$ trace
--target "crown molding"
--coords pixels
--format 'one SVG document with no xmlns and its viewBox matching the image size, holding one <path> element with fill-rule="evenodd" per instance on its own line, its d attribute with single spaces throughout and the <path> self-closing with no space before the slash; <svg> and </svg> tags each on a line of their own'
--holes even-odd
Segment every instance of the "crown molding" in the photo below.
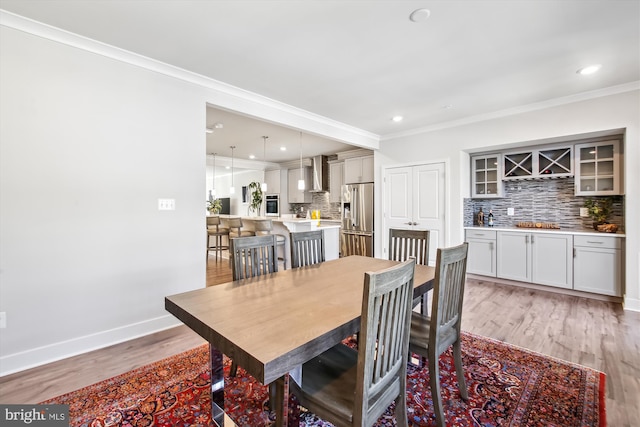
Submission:
<svg viewBox="0 0 640 427">
<path fill-rule="evenodd" d="M 640 80 L 628 83 L 609 87 L 548 100 L 493 112 L 464 118 L 457 120 L 435 124 L 435 125 L 417 128 L 411 130 L 395 133 L 382 135 L 380 139 L 382 141 L 415 135 L 480 122 L 534 111 L 578 102 L 631 91 L 640 90 Z"/>
<path fill-rule="evenodd" d="M 374 149 L 378 149 L 380 137 L 375 134 L 281 102 L 199 74 L 110 45 L 0 9 L 0 25 L 99 55 L 197 85 L 212 91 L 216 101 L 207 101 L 211 105 L 246 114 L 275 123 L 302 129 L 308 132 L 358 146 Z"/>
</svg>

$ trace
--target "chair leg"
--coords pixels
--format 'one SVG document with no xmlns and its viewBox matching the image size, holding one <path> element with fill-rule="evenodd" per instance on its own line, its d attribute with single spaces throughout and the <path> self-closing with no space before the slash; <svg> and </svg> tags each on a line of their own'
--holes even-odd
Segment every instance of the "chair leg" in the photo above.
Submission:
<svg viewBox="0 0 640 427">
<path fill-rule="evenodd" d="M 406 374 L 405 379 L 401 385 L 401 391 L 395 400 L 395 408 L 396 426 L 408 426 L 408 420 L 406 404 Z"/>
<path fill-rule="evenodd" d="M 235 361 L 232 361 L 232 364 L 230 370 L 230 375 L 231 377 L 235 377 L 237 374 L 237 369 L 238 367 Z"/>
<path fill-rule="evenodd" d="M 429 364 L 430 386 L 434 411 L 436 418 L 436 425 L 439 427 L 446 427 L 444 416 L 442 399 L 440 391 L 440 386 L 439 365 L 438 356 L 433 353 L 435 352 L 430 352 L 429 358 Z"/>
<path fill-rule="evenodd" d="M 468 400 L 468 391 L 466 385 L 462 363 L 461 350 L 461 342 L 459 338 L 453 345 L 453 350 L 454 360 L 460 393 L 463 400 Z"/>
</svg>

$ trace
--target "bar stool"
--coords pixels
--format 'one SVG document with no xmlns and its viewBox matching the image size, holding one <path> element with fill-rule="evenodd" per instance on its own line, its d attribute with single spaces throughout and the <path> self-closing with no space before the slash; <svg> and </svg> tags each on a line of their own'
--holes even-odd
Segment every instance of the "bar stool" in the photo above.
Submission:
<svg viewBox="0 0 640 427">
<path fill-rule="evenodd" d="M 255 235 L 271 235 L 273 228 L 273 224 L 271 219 L 266 219 L 264 220 L 256 220 L 254 223 Z M 285 246 L 286 236 L 279 234 L 275 234 L 276 238 L 276 243 L 278 247 L 282 247 L 282 257 L 278 257 L 278 259 L 283 261 L 286 269 L 286 253 Z"/>
<path fill-rule="evenodd" d="M 218 258 L 218 253 L 222 259 L 222 250 L 229 249 L 229 245 L 223 245 L 223 237 L 227 236 L 227 243 L 229 240 L 229 229 L 225 227 L 220 227 L 220 216 L 209 216 L 207 219 L 207 260 L 208 262 L 209 251 L 214 251 L 216 256 L 216 262 Z M 214 237 L 214 245 L 211 245 L 211 237 Z"/>
<path fill-rule="evenodd" d="M 242 220 L 239 216 L 234 218 L 230 218 L 226 221 L 229 228 L 229 237 L 231 238 L 255 236 L 254 231 L 242 230 L 243 225 Z"/>
</svg>

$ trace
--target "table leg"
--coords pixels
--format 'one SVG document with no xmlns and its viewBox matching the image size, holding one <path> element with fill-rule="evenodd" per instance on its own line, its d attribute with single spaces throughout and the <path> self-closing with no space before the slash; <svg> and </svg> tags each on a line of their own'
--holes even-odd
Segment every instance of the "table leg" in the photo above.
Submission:
<svg viewBox="0 0 640 427">
<path fill-rule="evenodd" d="M 210 364 L 211 386 L 211 413 L 213 421 L 219 426 L 225 426 L 224 401 L 224 383 L 223 360 L 223 354 L 210 343 Z"/>
<path fill-rule="evenodd" d="M 288 427 L 288 405 L 289 387 L 289 383 L 290 379 L 289 374 L 285 374 L 284 376 L 276 380 L 277 387 L 276 388 L 276 400 L 275 404 L 276 418 L 275 427 Z"/>
</svg>

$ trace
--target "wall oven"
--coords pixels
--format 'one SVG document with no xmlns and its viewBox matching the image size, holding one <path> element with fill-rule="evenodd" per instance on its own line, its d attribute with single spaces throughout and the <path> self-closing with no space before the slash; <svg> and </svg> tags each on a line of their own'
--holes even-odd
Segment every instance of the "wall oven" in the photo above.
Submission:
<svg viewBox="0 0 640 427">
<path fill-rule="evenodd" d="M 280 204 L 279 199 L 279 194 L 267 194 L 265 197 L 265 216 L 279 217 L 280 214 L 279 209 Z"/>
</svg>

